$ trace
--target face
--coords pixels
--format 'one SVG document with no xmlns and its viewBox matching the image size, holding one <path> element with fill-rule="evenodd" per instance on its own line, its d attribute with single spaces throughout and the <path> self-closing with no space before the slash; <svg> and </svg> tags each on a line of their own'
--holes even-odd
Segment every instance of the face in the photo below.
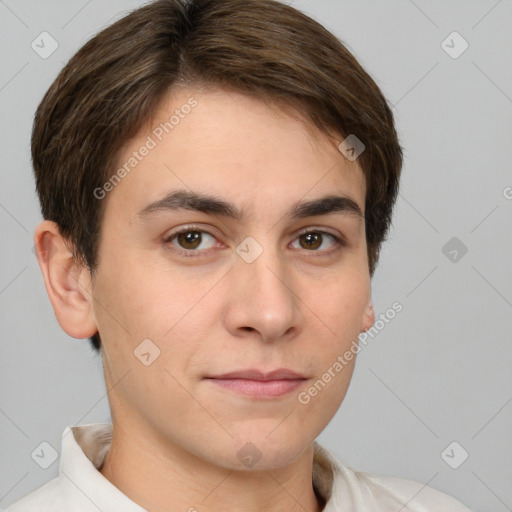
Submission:
<svg viewBox="0 0 512 512">
<path fill-rule="evenodd" d="M 364 219 L 356 213 L 357 206 L 364 215 L 365 181 L 357 161 L 347 161 L 337 148 L 342 139 L 331 139 L 289 114 L 246 96 L 220 90 L 206 91 L 191 88 L 176 90 L 166 98 L 152 124 L 122 149 L 117 168 L 125 167 L 105 189 L 98 269 L 91 283 L 93 316 L 103 342 L 104 369 L 114 422 L 120 421 L 155 441 L 163 451 L 179 449 L 224 468 L 244 468 L 248 457 L 259 458 L 258 469 L 268 469 L 290 464 L 300 456 L 330 421 L 344 398 L 352 375 L 354 360 L 335 365 L 364 329 L 373 324 Z M 320 202 L 328 196 L 338 196 L 335 200 Z"/>
</svg>

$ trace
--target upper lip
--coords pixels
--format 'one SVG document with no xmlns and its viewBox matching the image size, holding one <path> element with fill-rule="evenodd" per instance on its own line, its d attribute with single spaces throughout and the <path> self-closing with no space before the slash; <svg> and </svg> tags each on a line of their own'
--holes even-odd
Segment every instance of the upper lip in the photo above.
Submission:
<svg viewBox="0 0 512 512">
<path fill-rule="evenodd" d="M 306 379 L 306 377 L 288 369 L 282 368 L 267 372 L 265 372 L 255 369 L 249 369 L 236 371 L 217 375 L 210 376 L 207 378 L 218 379 L 242 379 L 263 381 L 280 380 L 287 380 Z"/>
</svg>

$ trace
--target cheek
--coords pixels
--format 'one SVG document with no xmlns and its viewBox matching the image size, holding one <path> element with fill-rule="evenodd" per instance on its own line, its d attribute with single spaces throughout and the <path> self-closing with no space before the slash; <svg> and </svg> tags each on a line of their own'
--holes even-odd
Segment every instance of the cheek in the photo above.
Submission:
<svg viewBox="0 0 512 512">
<path fill-rule="evenodd" d="M 369 297 L 369 282 L 365 279 L 359 279 L 353 275 L 351 279 L 339 280 L 336 285 L 332 284 L 324 288 L 323 293 L 316 297 L 316 308 L 312 308 L 323 322 L 319 326 L 325 335 L 316 337 L 316 349 L 310 360 L 314 367 L 311 368 L 319 380 L 315 389 L 311 389 L 306 399 L 311 398 L 311 406 L 315 409 L 317 403 L 326 401 L 334 407 L 341 402 L 347 390 L 353 371 L 358 351 L 359 336 Z M 317 400 L 315 393 L 323 396 Z"/>
<path fill-rule="evenodd" d="M 127 254 L 125 258 L 117 257 L 110 261 L 105 261 L 94 289 L 98 304 L 104 307 L 111 316 L 110 320 L 107 315 L 106 321 L 118 321 L 133 336 L 148 336 L 159 331 L 158 326 L 159 318 L 161 323 L 168 323 L 172 321 L 172 317 L 167 316 L 170 308 L 182 294 L 182 290 L 178 290 L 169 283 L 158 269 L 149 263 L 144 265 L 131 260 Z M 150 327 L 152 332 L 145 332 Z"/>
<path fill-rule="evenodd" d="M 311 418 L 315 419 L 316 427 L 315 431 L 317 436 L 319 430 L 323 430 L 331 420 L 338 410 L 346 395 L 351 379 L 354 367 L 354 359 L 339 371 L 334 370 L 336 358 L 334 356 L 319 372 L 315 379 L 313 379 L 310 385 L 298 394 L 296 408 L 298 413 L 297 417 L 300 424 L 299 428 L 303 428 L 306 431 L 311 428 Z"/>
<path fill-rule="evenodd" d="M 370 298 L 370 280 L 365 276 L 354 271 L 351 275 L 341 276 L 337 276 L 322 287 L 321 293 L 317 296 L 316 301 L 318 305 L 326 324 L 331 328 L 337 338 L 341 337 L 345 338 L 348 331 L 358 330 L 361 324 L 362 319 Z"/>
</svg>

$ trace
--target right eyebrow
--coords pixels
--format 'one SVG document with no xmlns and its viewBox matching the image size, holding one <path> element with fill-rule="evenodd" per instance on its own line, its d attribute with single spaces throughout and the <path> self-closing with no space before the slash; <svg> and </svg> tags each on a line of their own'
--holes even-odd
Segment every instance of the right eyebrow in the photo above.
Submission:
<svg viewBox="0 0 512 512">
<path fill-rule="evenodd" d="M 141 218 L 145 217 L 151 214 L 160 211 L 174 211 L 183 209 L 215 214 L 241 221 L 244 214 L 233 205 L 225 201 L 220 200 L 212 196 L 204 195 L 184 190 L 177 190 L 169 193 L 164 197 L 147 205 L 137 214 Z"/>
</svg>

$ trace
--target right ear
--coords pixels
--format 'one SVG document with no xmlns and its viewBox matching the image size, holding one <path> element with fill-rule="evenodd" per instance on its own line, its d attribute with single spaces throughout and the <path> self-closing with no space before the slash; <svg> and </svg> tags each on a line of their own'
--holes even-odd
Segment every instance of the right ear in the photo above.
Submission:
<svg viewBox="0 0 512 512">
<path fill-rule="evenodd" d="M 69 243 L 63 238 L 56 223 L 45 219 L 37 227 L 34 234 L 34 245 L 37 258 L 44 280 L 47 293 L 52 304 L 58 323 L 65 332 L 72 337 L 82 339 L 89 338 L 98 331 L 93 311 L 93 303 L 92 286 L 90 272 L 88 268 L 75 260 L 72 253 L 68 248 Z"/>
<path fill-rule="evenodd" d="M 370 297 L 370 300 L 365 309 L 365 311 L 363 315 L 363 323 L 361 332 L 365 332 L 369 330 L 373 325 L 375 322 L 375 315 L 373 305 Z"/>
</svg>

